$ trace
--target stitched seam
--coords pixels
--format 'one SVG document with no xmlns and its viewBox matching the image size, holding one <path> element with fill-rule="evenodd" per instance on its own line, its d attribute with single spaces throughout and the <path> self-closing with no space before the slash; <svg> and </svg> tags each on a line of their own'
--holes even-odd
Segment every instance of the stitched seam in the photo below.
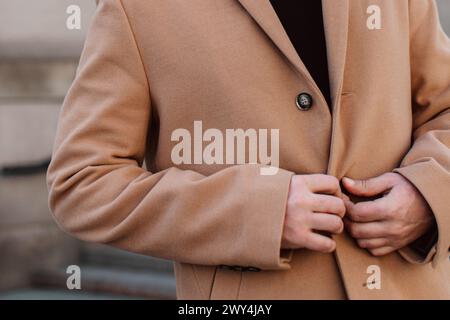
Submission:
<svg viewBox="0 0 450 320">
<path fill-rule="evenodd" d="M 218 268 L 219 267 L 215 267 L 213 276 L 211 285 L 210 286 L 209 295 L 208 299 L 211 300 L 214 286 L 215 286 L 216 276 Z"/>
<path fill-rule="evenodd" d="M 194 265 L 191 265 L 192 272 L 193 272 L 197 288 L 197 291 L 198 289 L 200 293 L 202 296 L 204 292 L 203 291 L 200 285 L 199 279 L 197 274 L 196 269 Z"/>
<path fill-rule="evenodd" d="M 146 68 L 142 57 L 141 50 L 137 42 L 135 32 L 130 22 L 130 20 L 124 6 L 122 2 L 122 0 L 118 0 L 119 3 L 122 10 L 124 14 L 131 33 L 132 37 L 134 43 L 139 56 L 142 67 L 145 77 L 148 90 L 149 94 L 150 93 L 150 89 L 149 80 Z"/>
<path fill-rule="evenodd" d="M 240 275 L 239 282 L 237 287 L 236 300 L 239 300 L 240 296 L 241 288 L 243 277 L 243 271 L 240 271 Z"/>
</svg>

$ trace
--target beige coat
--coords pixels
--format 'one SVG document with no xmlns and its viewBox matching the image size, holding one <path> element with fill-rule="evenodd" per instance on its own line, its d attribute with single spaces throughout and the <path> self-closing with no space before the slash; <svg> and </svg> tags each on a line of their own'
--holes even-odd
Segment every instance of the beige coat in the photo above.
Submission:
<svg viewBox="0 0 450 320">
<path fill-rule="evenodd" d="M 52 160 L 48 173 L 51 209 L 62 228 L 83 240 L 105 243 L 135 252 L 175 260 L 178 298 L 370 299 L 450 298 L 450 265 L 448 255 L 450 238 L 450 43 L 440 27 L 435 2 L 431 0 L 323 0 L 324 16 L 333 105 L 333 118 L 322 95 L 291 44 L 268 0 L 102 0 L 88 36 L 76 78 L 67 96 L 61 113 Z M 331 255 L 304 250 L 280 251 L 281 234 L 290 179 L 293 174 L 323 173 L 360 179 L 376 176 L 389 171 L 399 172 L 416 186 L 431 206 L 438 224 L 439 240 L 426 258 L 407 248 L 383 257 L 373 257 L 346 234 L 335 237 L 338 249 Z M 204 128 L 272 128 L 280 130 L 280 171 L 275 175 L 261 175 L 259 164 L 229 165 L 186 164 L 174 165 L 170 155 L 176 142 L 171 141 L 171 133 L 179 127 L 192 131 L 194 120 L 202 120 Z M 369 289 L 366 282 L 370 265 L 381 267 L 381 289 Z M 381 29 L 369 29 L 367 8 L 372 4 L 380 7 Z M 314 102 L 310 111 L 300 111 L 294 103 L 299 92 L 309 92 Z M 263 270 L 259 272 L 226 270 L 219 265 L 253 266 Z M 141 167 L 145 159 L 148 170 Z"/>
</svg>

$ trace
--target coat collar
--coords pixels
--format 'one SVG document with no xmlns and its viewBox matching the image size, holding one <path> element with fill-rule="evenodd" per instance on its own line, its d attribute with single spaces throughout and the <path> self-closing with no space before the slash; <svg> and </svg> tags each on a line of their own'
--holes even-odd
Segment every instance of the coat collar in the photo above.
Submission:
<svg viewBox="0 0 450 320">
<path fill-rule="evenodd" d="M 333 104 L 334 109 L 336 105 L 337 99 L 341 94 L 347 46 L 348 28 L 349 0 L 322 0 L 325 35 L 327 47 L 330 82 L 330 86 Z M 267 35 L 281 52 L 290 62 L 313 86 L 318 92 L 320 91 L 307 69 L 301 60 L 284 29 L 280 21 L 269 0 L 238 0 L 259 26 Z"/>
</svg>

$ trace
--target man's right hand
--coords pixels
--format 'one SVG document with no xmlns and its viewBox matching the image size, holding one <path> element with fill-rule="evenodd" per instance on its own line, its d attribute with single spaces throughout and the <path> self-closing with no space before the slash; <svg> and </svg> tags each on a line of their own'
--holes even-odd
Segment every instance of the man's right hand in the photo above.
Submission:
<svg viewBox="0 0 450 320">
<path fill-rule="evenodd" d="M 282 244 L 282 249 L 296 249 L 303 248 L 327 253 L 335 250 L 336 244 L 334 240 L 323 234 L 337 234 L 342 232 L 344 228 L 342 219 L 345 213 L 345 207 L 338 179 L 332 176 L 321 174 L 312 174 L 310 175 L 296 175 L 292 177 L 290 185 L 283 231 Z"/>
</svg>

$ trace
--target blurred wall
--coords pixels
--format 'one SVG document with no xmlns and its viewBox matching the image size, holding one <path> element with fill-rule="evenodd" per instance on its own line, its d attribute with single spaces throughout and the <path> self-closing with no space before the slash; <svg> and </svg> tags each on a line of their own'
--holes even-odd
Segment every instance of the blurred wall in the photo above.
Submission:
<svg viewBox="0 0 450 320">
<path fill-rule="evenodd" d="M 106 293 L 108 298 L 138 297 L 155 298 L 175 298 L 175 285 L 171 263 L 161 260 L 129 253 L 104 246 L 79 242 L 62 232 L 55 223 L 48 208 L 45 173 L 52 149 L 59 111 L 65 95 L 74 77 L 85 37 L 96 6 L 94 0 L 0 0 L 0 300 L 4 298 L 58 298 L 103 298 Z M 74 263 L 82 268 L 82 292 L 69 292 L 66 287 L 66 267 Z M 81 29 L 69 30 L 65 24 L 69 15 L 65 10 L 71 5 L 77 5 L 81 10 Z"/>
<path fill-rule="evenodd" d="M 86 32 L 95 8 L 94 0 L 0 0 L 0 167 L 3 171 L 0 180 L 0 290 L 28 286 L 34 273 L 40 270 L 53 268 L 76 260 L 78 255 L 78 243 L 60 231 L 54 222 L 47 206 L 47 190 L 45 182 L 45 167 L 51 152 L 60 105 L 74 76 Z M 68 30 L 65 23 L 67 18 L 66 7 L 72 4 L 79 5 L 82 9 L 81 30 Z"/>
<path fill-rule="evenodd" d="M 450 35 L 450 1 L 448 0 L 437 0 L 437 3 L 439 8 L 441 20 L 441 23 L 445 31 L 446 31 L 447 35 Z"/>
<path fill-rule="evenodd" d="M 25 56 L 29 58 L 42 58 L 46 59 L 55 58 L 73 58 L 78 56 L 81 51 L 86 31 L 88 27 L 95 8 L 95 0 L 40 0 L 36 1 L 24 0 L 0 0 L 0 57 L 9 57 L 16 58 L 19 56 Z M 65 25 L 67 17 L 66 8 L 71 5 L 77 5 L 82 9 L 81 22 L 82 26 L 81 30 L 68 30 Z"/>
</svg>

